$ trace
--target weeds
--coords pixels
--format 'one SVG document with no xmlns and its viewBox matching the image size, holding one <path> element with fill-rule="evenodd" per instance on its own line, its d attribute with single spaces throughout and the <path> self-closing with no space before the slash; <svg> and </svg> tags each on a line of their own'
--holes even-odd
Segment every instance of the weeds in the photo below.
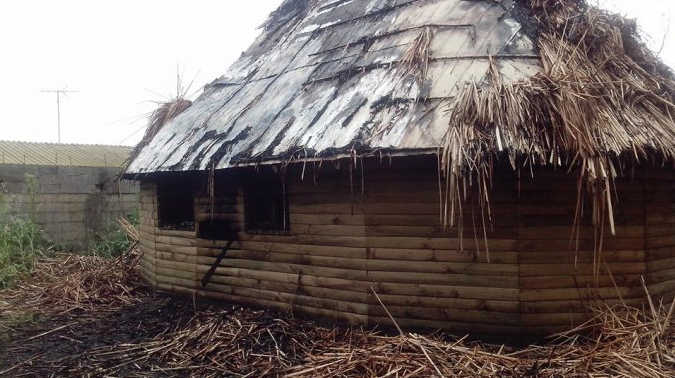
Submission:
<svg viewBox="0 0 675 378">
<path fill-rule="evenodd" d="M 119 221 L 111 221 L 107 229 L 97 236 L 97 240 L 91 251 L 93 255 L 108 258 L 114 258 L 119 256 L 130 248 L 135 241 L 123 227 L 122 222 L 118 220 Z M 139 223 L 139 212 L 137 210 L 127 215 L 126 218 L 131 225 L 138 227 Z"/>
<path fill-rule="evenodd" d="M 36 182 L 33 176 L 27 175 L 26 182 L 26 191 L 29 209 L 29 214 L 25 216 L 10 214 L 9 198 L 4 187 L 0 183 L 0 289 L 4 289 L 13 285 L 19 277 L 30 272 L 36 257 L 43 256 L 50 248 L 50 244 L 44 233 L 37 222 L 37 214 L 38 204 L 36 198 Z"/>
</svg>

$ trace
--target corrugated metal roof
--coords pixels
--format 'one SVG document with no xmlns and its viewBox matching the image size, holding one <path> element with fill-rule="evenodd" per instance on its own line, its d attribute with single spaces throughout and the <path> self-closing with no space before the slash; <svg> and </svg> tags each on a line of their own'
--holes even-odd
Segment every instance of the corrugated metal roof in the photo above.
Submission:
<svg viewBox="0 0 675 378">
<path fill-rule="evenodd" d="M 441 144 L 448 128 L 445 106 L 457 93 L 459 86 L 467 82 L 483 82 L 487 77 L 490 58 L 495 61 L 505 81 L 530 77 L 540 71 L 540 61 L 532 41 L 518 20 L 521 6 L 510 0 L 497 1 L 491 0 L 333 0 L 329 1 L 287 0 L 270 18 L 261 36 L 222 77 L 210 84 L 190 108 L 167 124 L 141 152 L 128 168 L 128 173 L 180 170 L 203 170 L 214 165 L 219 168 L 296 158 L 316 158 L 346 155 L 353 149 L 360 151 L 383 149 L 398 151 L 434 150 Z M 430 56 L 426 77 L 421 81 L 395 70 L 415 40 L 425 30 L 431 31 Z"/>
<path fill-rule="evenodd" d="M 0 164 L 18 164 L 52 166 L 76 166 L 99 167 L 121 167 L 131 153 L 132 147 L 124 146 L 69 144 L 25 142 L 15 141 L 0 141 Z"/>
</svg>

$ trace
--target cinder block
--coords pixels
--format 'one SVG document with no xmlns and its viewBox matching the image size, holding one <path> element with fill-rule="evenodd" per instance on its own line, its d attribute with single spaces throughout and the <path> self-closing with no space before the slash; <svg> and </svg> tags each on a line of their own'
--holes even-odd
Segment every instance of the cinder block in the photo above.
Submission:
<svg viewBox="0 0 675 378">
<path fill-rule="evenodd" d="M 61 176 L 76 175 L 79 173 L 80 167 L 68 166 L 59 166 L 58 169 L 58 175 Z"/>
<path fill-rule="evenodd" d="M 38 166 L 37 171 L 38 176 L 49 175 L 58 175 L 58 167 L 56 166 Z"/>
<path fill-rule="evenodd" d="M 61 192 L 60 184 L 40 184 L 39 187 L 39 193 L 54 194 Z"/>
<path fill-rule="evenodd" d="M 55 174 L 42 174 L 37 176 L 37 182 L 40 184 L 58 184 L 59 182 L 59 176 Z"/>
<path fill-rule="evenodd" d="M 3 180 L 3 186 L 7 194 L 21 194 L 25 192 L 25 184 L 18 182 L 20 183 L 12 182 L 4 182 Z"/>
<path fill-rule="evenodd" d="M 78 193 L 88 193 L 88 194 L 92 193 L 96 193 L 97 189 L 95 185 L 87 182 L 85 181 L 81 181 L 83 182 L 78 183 Z"/>
</svg>

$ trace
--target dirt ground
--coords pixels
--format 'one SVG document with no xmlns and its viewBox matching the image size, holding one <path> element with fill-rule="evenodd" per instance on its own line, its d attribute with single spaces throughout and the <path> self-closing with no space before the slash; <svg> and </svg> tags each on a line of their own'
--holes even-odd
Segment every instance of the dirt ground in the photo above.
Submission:
<svg viewBox="0 0 675 378">
<path fill-rule="evenodd" d="M 141 282 L 137 270 L 138 255 L 132 255 L 116 260 L 63 255 L 38 263 L 33 273 L 15 288 L 0 293 L 0 377 L 361 377 L 586 377 L 590 376 L 675 377 L 675 335 L 672 318 L 673 305 L 659 303 L 648 315 L 639 309 L 619 308 L 598 310 L 595 322 L 597 333 L 588 338 L 570 334 L 546 345 L 518 348 L 469 342 L 467 338 L 438 334 L 424 336 L 416 334 L 385 335 L 374 330 L 321 327 L 311 322 L 268 311 L 239 307 L 195 309 L 191 302 L 155 294 Z"/>
</svg>

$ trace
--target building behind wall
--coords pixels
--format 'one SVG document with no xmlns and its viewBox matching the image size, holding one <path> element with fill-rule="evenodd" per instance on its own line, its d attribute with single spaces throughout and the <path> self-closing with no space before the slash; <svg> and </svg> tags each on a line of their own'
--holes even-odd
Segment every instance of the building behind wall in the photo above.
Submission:
<svg viewBox="0 0 675 378">
<path fill-rule="evenodd" d="M 31 200 L 36 205 L 38 221 L 52 241 L 63 247 L 75 250 L 85 250 L 90 247 L 97 234 L 106 228 L 117 216 L 125 216 L 135 211 L 138 205 L 138 187 L 130 181 L 124 180 L 116 184 L 115 180 L 123 163 L 131 151 L 131 147 L 115 146 L 60 144 L 0 141 L 0 179 L 10 204 L 10 212 L 15 215 L 27 215 L 31 210 Z"/>
</svg>

